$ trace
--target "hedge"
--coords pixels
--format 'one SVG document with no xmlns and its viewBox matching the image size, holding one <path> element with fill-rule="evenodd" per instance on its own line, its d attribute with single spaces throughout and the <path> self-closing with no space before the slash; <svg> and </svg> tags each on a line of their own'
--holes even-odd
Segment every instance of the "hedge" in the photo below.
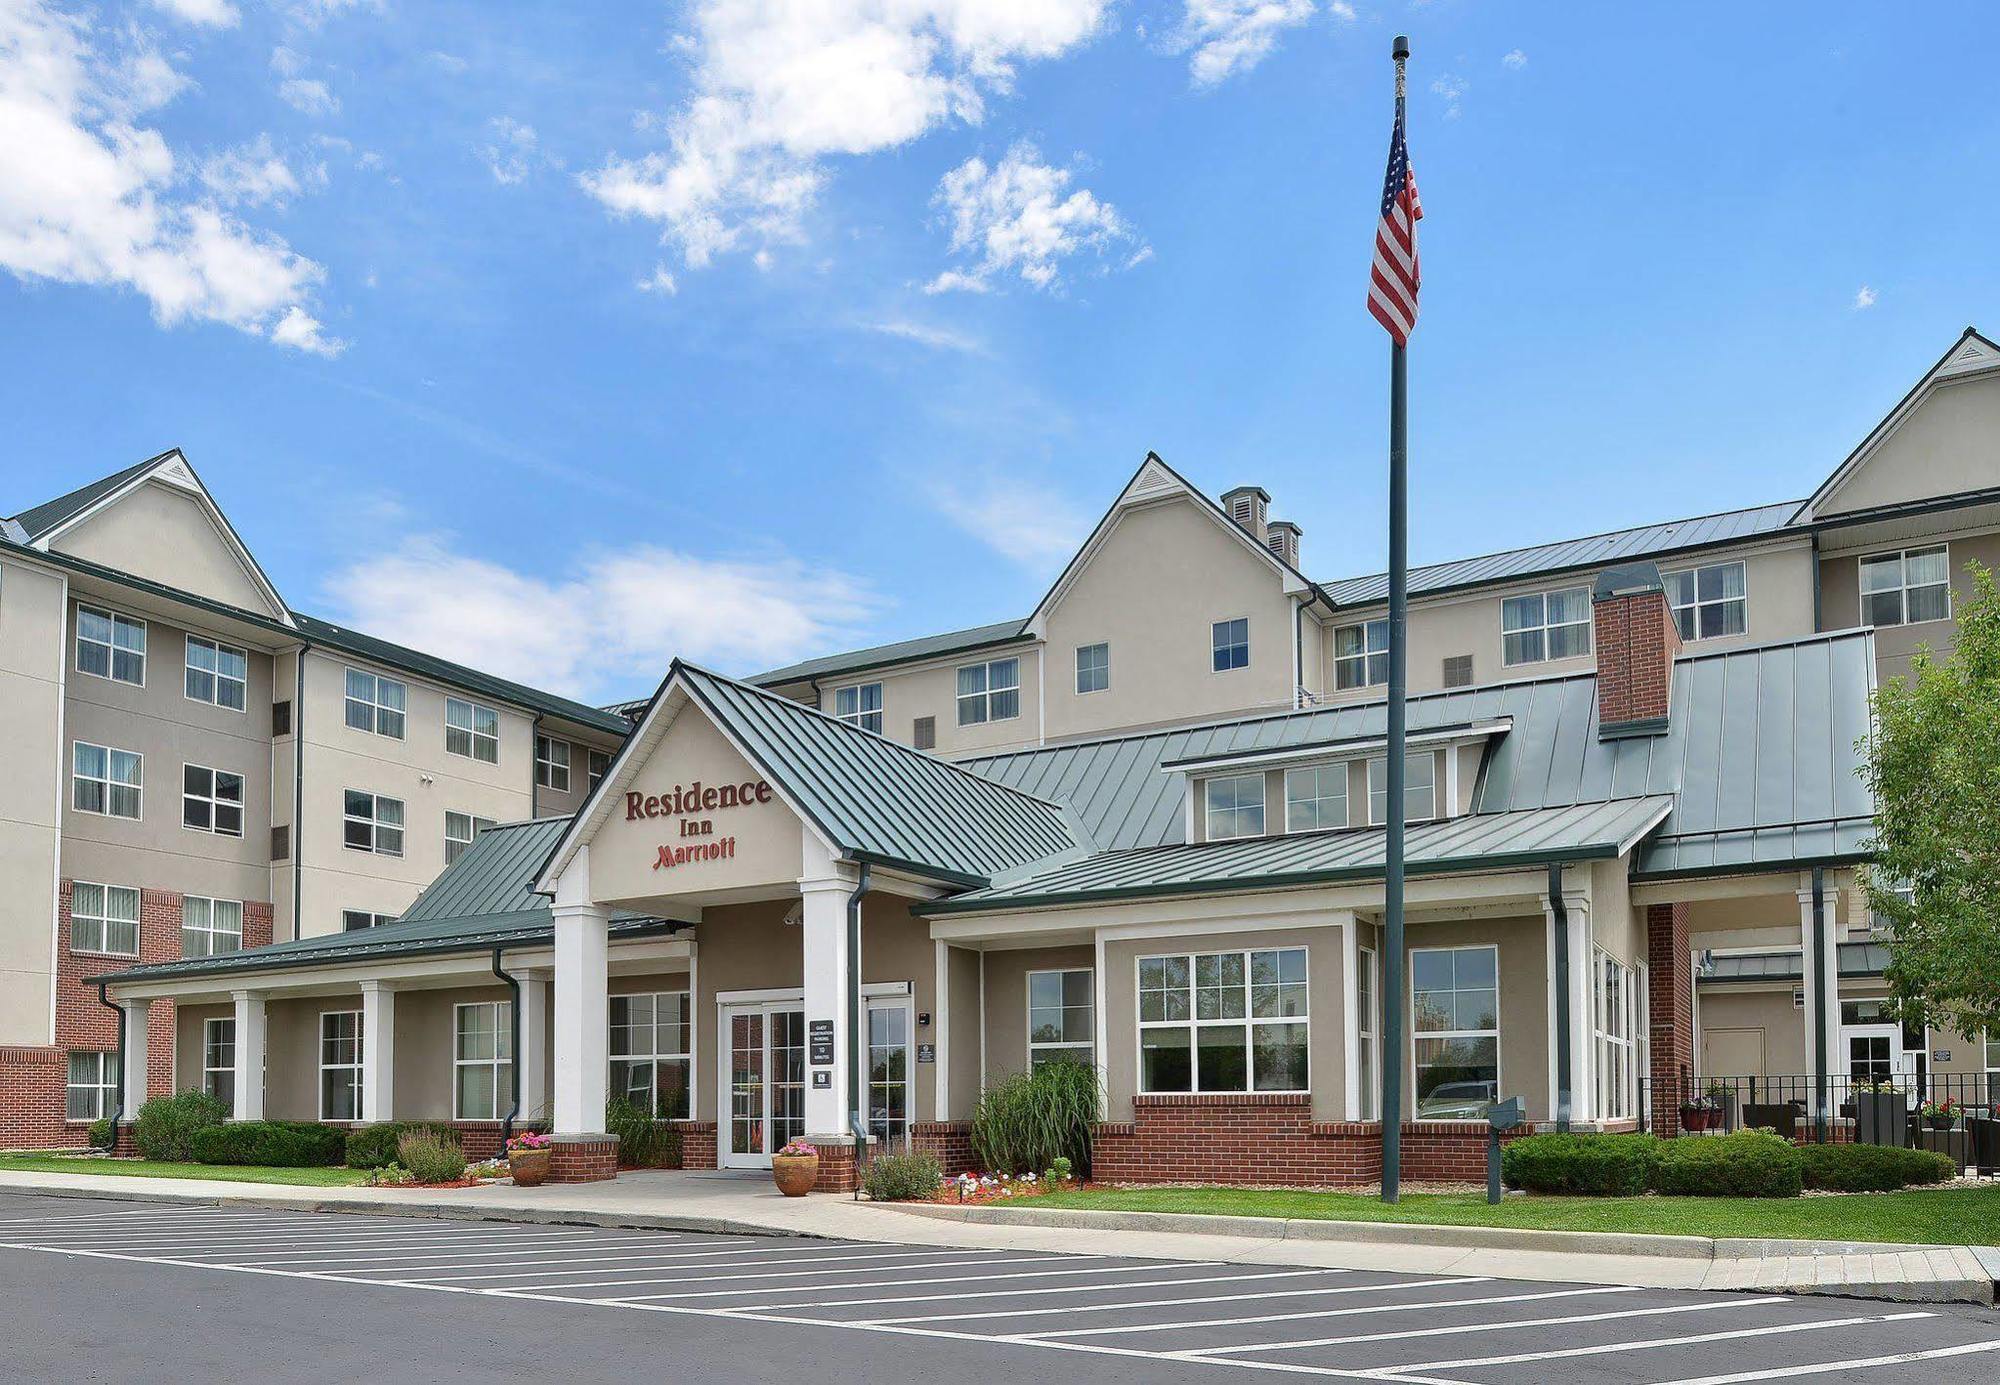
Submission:
<svg viewBox="0 0 2000 1385">
<path fill-rule="evenodd" d="M 409 1172 L 418 1183 L 428 1184 L 456 1182 L 464 1178 L 468 1164 L 455 1133 L 435 1126 L 405 1130 L 397 1141 L 397 1163 Z"/>
<path fill-rule="evenodd" d="M 1913 1185 L 1938 1183 L 1954 1177 L 1958 1171 L 1952 1158 L 1936 1151 L 1908 1149 L 1857 1143 L 1809 1145 L 1800 1149 L 1805 1187 L 1813 1189 L 1846 1192 L 1892 1191 Z"/>
<path fill-rule="evenodd" d="M 1507 1144 L 1502 1151 L 1502 1177 L 1507 1186 L 1538 1193 L 1591 1196 L 1638 1196 L 1650 1189 L 1659 1156 L 1659 1138 L 1648 1134 L 1593 1134 L 1545 1133 L 1520 1138 Z"/>
<path fill-rule="evenodd" d="M 863 1189 L 872 1201 L 885 1201 L 922 1199 L 934 1196 L 943 1180 L 937 1157 L 927 1151 L 876 1156 L 867 1162 L 863 1175 Z"/>
<path fill-rule="evenodd" d="M 380 1123 L 355 1129 L 347 1135 L 345 1150 L 345 1162 L 348 1167 L 359 1169 L 381 1169 L 398 1161 L 398 1143 L 404 1134 L 417 1132 L 457 1138 L 449 1125 L 436 1122 L 413 1121 Z"/>
<path fill-rule="evenodd" d="M 144 1103 L 138 1113 L 133 1132 L 135 1148 L 145 1159 L 169 1162 L 194 1162 L 192 1140 L 199 1131 L 223 1125 L 231 1114 L 231 1105 L 199 1090 L 188 1090 L 172 1096 L 155 1098 Z"/>
<path fill-rule="evenodd" d="M 190 1144 L 195 1160 L 204 1164 L 249 1165 L 272 1167 L 322 1167 L 340 1164 L 345 1156 L 347 1139 L 344 1129 L 317 1123 L 249 1121 L 206 1128 L 196 1132 Z"/>
<path fill-rule="evenodd" d="M 1654 1187 L 1660 1194 L 1676 1196 L 1795 1197 L 1802 1191 L 1804 1163 L 1798 1149 L 1778 1135 L 1762 1131 L 1741 1131 L 1721 1137 L 1688 1137 L 1660 1142 L 1654 1176 Z"/>
</svg>

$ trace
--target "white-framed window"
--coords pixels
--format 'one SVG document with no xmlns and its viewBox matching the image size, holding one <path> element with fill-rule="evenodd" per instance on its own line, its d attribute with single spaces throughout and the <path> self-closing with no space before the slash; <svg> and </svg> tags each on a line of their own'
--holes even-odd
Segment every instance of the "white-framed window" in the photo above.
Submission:
<svg viewBox="0 0 2000 1385">
<path fill-rule="evenodd" d="M 233 1017 L 217 1017 L 204 1020 L 202 1091 L 233 1107 L 235 1087 L 235 1022 Z"/>
<path fill-rule="evenodd" d="M 957 720 L 960 727 L 1018 717 L 1020 704 L 1019 659 L 1010 658 L 957 668 Z"/>
<path fill-rule="evenodd" d="M 1370 948 L 1358 948 L 1357 1003 L 1357 1032 L 1359 1099 L 1359 1119 L 1374 1120 L 1379 1118 L 1380 1076 L 1378 1066 L 1377 1018 L 1379 977 L 1376 951 Z"/>
<path fill-rule="evenodd" d="M 1591 606 L 1589 589 L 1581 587 L 1505 598 L 1502 611 L 1503 661 L 1507 666 L 1584 656 L 1591 652 Z"/>
<path fill-rule="evenodd" d="M 1947 619 L 1950 615 L 1949 558 L 1947 545 L 1937 545 L 1863 557 L 1858 564 L 1862 621 L 1871 626 L 1891 626 Z"/>
<path fill-rule="evenodd" d="M 535 781 L 537 786 L 559 792 L 568 792 L 570 785 L 571 747 L 568 742 L 537 734 L 535 738 Z"/>
<path fill-rule="evenodd" d="M 73 744 L 73 808 L 79 812 L 134 819 L 141 818 L 143 758 L 139 753 L 78 741 Z"/>
<path fill-rule="evenodd" d="M 1075 692 L 1080 695 L 1107 690 L 1109 683 L 1109 646 L 1107 641 L 1076 647 L 1076 665 Z"/>
<path fill-rule="evenodd" d="M 449 811 L 445 814 L 445 858 L 447 866 L 454 863 L 481 833 L 495 825 L 493 821 L 469 814 Z"/>
<path fill-rule="evenodd" d="M 445 747 L 447 752 L 485 762 L 498 764 L 498 712 L 484 705 L 449 696 L 446 700 L 446 724 Z"/>
<path fill-rule="evenodd" d="M 244 786 L 243 776 L 233 772 L 184 763 L 183 774 L 183 826 L 189 829 L 239 837 L 243 836 Z"/>
<path fill-rule="evenodd" d="M 1745 562 L 1735 561 L 1702 566 L 1663 574 L 1663 582 L 1672 613 L 1683 642 L 1744 634 L 1747 630 L 1747 576 Z"/>
<path fill-rule="evenodd" d="M 68 1056 L 65 1111 L 66 1120 L 74 1122 L 94 1121 L 109 1116 L 118 1105 L 119 1065 L 118 1053 L 113 1052 L 72 1051 Z"/>
<path fill-rule="evenodd" d="M 1435 754 L 1429 751 L 1415 751 L 1407 754 L 1405 781 L 1405 822 L 1429 821 L 1438 816 L 1435 788 Z M 1379 756 L 1368 759 L 1369 821 L 1373 826 L 1388 823 L 1387 756 Z"/>
<path fill-rule="evenodd" d="M 1249 664 L 1249 631 L 1247 618 L 1234 618 L 1211 623 L 1212 672 L 1222 672 L 1245 667 Z"/>
<path fill-rule="evenodd" d="M 1261 773 L 1210 778 L 1203 783 L 1206 838 L 1212 841 L 1264 835 L 1265 829 L 1265 776 Z"/>
<path fill-rule="evenodd" d="M 1345 828 L 1348 824 L 1348 764 L 1342 763 L 1288 769 L 1285 774 L 1285 831 L 1292 832 Z"/>
<path fill-rule="evenodd" d="M 350 728 L 395 739 L 404 739 L 406 731 L 407 689 L 405 683 L 370 672 L 350 667 L 345 670 L 345 724 Z"/>
<path fill-rule="evenodd" d="M 1606 1120 L 1632 1119 L 1636 1115 L 1635 1046 L 1636 997 L 1632 972 L 1603 949 L 1594 949 L 1593 996 L 1597 1115 Z"/>
<path fill-rule="evenodd" d="M 1266 950 L 1142 957 L 1138 959 L 1140 1090 L 1148 1094 L 1202 1092 L 1300 1092 L 1309 1090 L 1307 956 L 1304 947 Z"/>
<path fill-rule="evenodd" d="M 141 895 L 137 888 L 76 881 L 72 883 L 70 942 L 70 951 L 134 957 L 140 952 L 138 942 Z"/>
<path fill-rule="evenodd" d="M 1498 1099 L 1499 1079 L 1497 948 L 1491 944 L 1452 948 L 1414 948 L 1410 952 L 1412 1034 L 1416 1095 L 1416 1120 L 1480 1120 Z"/>
<path fill-rule="evenodd" d="M 496 1002 L 461 1003 L 454 1006 L 454 1118 L 461 1120 L 492 1120 L 501 1118 L 512 1105 L 512 1076 L 514 1052 L 511 1004 Z"/>
<path fill-rule="evenodd" d="M 238 711 L 246 710 L 248 653 L 244 649 L 191 634 L 186 637 L 184 692 L 188 699 Z"/>
<path fill-rule="evenodd" d="M 362 1119 L 362 1087 L 363 1017 L 361 1011 L 329 1011 L 321 1013 L 319 1059 L 320 1085 L 319 1119 L 323 1121 L 357 1121 Z"/>
<path fill-rule="evenodd" d="M 611 752 L 590 748 L 587 752 L 587 791 L 594 791 L 607 775 L 612 759 Z"/>
<path fill-rule="evenodd" d="M 883 728 L 883 691 L 881 683 L 875 682 L 837 689 L 835 693 L 835 714 L 838 719 L 879 735 Z"/>
<path fill-rule="evenodd" d="M 1029 1066 L 1033 1067 L 1057 1058 L 1069 1058 L 1087 1065 L 1094 1065 L 1094 978 L 1091 968 L 1030 971 L 1027 976 Z"/>
<path fill-rule="evenodd" d="M 92 606 L 78 605 L 75 659 L 78 672 L 144 687 L 147 644 L 147 625 L 145 621 Z"/>
<path fill-rule="evenodd" d="M 403 855 L 404 804 L 399 800 L 348 788 L 344 793 L 344 844 L 346 848 L 392 856 Z"/>
<path fill-rule="evenodd" d="M 609 1014 L 610 1093 L 614 1096 L 624 1096 L 652 1111 L 657 1119 L 686 1119 L 689 1111 L 691 1017 L 688 992 L 679 991 L 610 996 L 608 1004 Z"/>
<path fill-rule="evenodd" d="M 1334 634 L 1334 667 L 1336 688 L 1344 690 L 1387 684 L 1389 664 L 1389 622 L 1384 618 L 1335 628 Z"/>
<path fill-rule="evenodd" d="M 2000 1039 L 1989 1034 L 1984 1037 L 1982 1045 L 1988 1104 L 1994 1104 L 2000 1100 Z"/>
<path fill-rule="evenodd" d="M 355 931 L 380 926 L 394 922 L 396 916 L 391 914 L 362 910 L 342 909 L 342 923 L 343 931 Z"/>
<path fill-rule="evenodd" d="M 239 951 L 242 947 L 243 905 L 238 901 L 183 895 L 181 940 L 183 958 L 199 958 Z"/>
</svg>

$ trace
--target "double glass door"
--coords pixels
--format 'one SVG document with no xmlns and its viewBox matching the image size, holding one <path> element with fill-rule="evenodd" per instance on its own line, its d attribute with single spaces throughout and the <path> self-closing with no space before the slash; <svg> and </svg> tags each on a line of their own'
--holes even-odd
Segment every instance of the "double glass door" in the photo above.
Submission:
<svg viewBox="0 0 2000 1385">
<path fill-rule="evenodd" d="M 731 1006 L 723 1012 L 725 1129 L 720 1158 L 725 1167 L 769 1167 L 773 1153 L 791 1140 L 805 1135 L 806 1028 L 803 1010 L 791 1003 Z"/>
</svg>

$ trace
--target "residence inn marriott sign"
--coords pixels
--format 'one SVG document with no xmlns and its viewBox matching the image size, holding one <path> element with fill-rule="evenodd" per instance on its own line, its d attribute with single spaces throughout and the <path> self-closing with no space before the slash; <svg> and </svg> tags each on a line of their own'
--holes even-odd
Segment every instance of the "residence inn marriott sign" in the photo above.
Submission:
<svg viewBox="0 0 2000 1385">
<path fill-rule="evenodd" d="M 733 835 L 717 836 L 713 818 L 691 815 L 771 802 L 772 792 L 769 783 L 763 780 L 724 784 L 719 788 L 703 785 L 698 779 L 665 795 L 648 795 L 635 790 L 626 794 L 625 814 L 628 821 L 644 818 L 677 818 L 678 837 L 707 839 L 690 846 L 661 843 L 653 868 L 657 870 L 693 862 L 734 858 L 737 840 Z"/>
</svg>

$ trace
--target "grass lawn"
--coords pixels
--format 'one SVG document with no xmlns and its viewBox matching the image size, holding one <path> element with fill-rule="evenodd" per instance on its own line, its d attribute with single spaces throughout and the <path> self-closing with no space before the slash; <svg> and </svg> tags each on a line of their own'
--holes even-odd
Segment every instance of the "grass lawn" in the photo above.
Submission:
<svg viewBox="0 0 2000 1385">
<path fill-rule="evenodd" d="M 1391 1207 L 1372 1197 L 1335 1193 L 1216 1188 L 1100 1189 L 1047 1194 L 1024 1205 L 1083 1209 L 1261 1216 L 1267 1217 L 1735 1237 L 1990 1245 L 2000 1244 L 2000 1186 L 1785 1199 L 1753 1199 L 1688 1197 L 1596 1198 L 1510 1196 L 1498 1206 L 1488 1206 L 1483 1194 L 1409 1195 Z"/>
<path fill-rule="evenodd" d="M 366 1183 L 368 1171 L 336 1167 L 290 1168 L 212 1165 L 127 1159 L 86 1158 L 60 1155 L 0 1154 L 0 1172 L 58 1173 L 209 1180 L 304 1186 L 350 1186 Z"/>
</svg>

